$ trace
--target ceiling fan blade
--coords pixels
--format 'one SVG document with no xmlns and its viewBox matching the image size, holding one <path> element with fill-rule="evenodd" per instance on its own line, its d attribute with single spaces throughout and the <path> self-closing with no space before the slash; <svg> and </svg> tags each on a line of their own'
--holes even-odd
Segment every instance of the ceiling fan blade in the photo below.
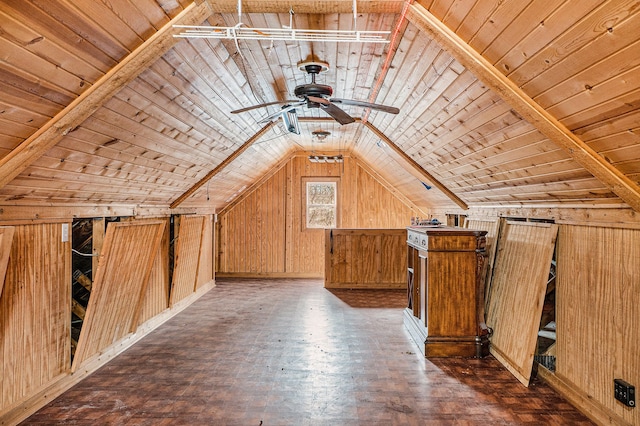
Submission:
<svg viewBox="0 0 640 426">
<path fill-rule="evenodd" d="M 307 96 L 307 100 L 320 104 L 321 109 L 325 111 L 329 115 L 342 125 L 352 123 L 356 121 L 354 119 L 344 111 L 332 103 L 331 101 L 324 98 L 312 96 Z"/>
<path fill-rule="evenodd" d="M 320 108 L 342 125 L 352 123 L 356 120 L 344 111 L 335 105 L 331 103 L 326 104 L 322 103 Z"/>
<path fill-rule="evenodd" d="M 395 107 L 361 101 L 345 99 L 332 98 L 328 101 L 336 103 L 341 103 L 346 105 L 350 105 L 357 106 L 374 109 L 393 114 L 399 114 L 399 109 Z"/>
<path fill-rule="evenodd" d="M 258 108 L 264 107 L 272 105 L 283 104 L 289 104 L 293 102 L 298 102 L 298 100 L 286 100 L 284 101 L 277 101 L 260 104 L 247 107 L 236 110 L 231 111 L 232 114 L 240 113 L 252 110 Z"/>
<path fill-rule="evenodd" d="M 289 105 L 284 105 L 281 109 L 274 113 L 261 120 L 260 123 L 267 123 L 274 120 L 276 118 L 298 107 L 301 107 L 306 102 L 302 101 L 293 101 L 297 103 Z"/>
</svg>

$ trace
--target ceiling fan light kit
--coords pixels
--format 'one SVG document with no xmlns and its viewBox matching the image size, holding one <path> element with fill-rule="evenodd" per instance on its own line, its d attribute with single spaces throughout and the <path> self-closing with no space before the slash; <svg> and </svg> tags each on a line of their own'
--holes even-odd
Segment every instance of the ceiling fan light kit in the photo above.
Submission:
<svg viewBox="0 0 640 426">
<path fill-rule="evenodd" d="M 300 134 L 300 129 L 296 109 L 288 109 L 286 105 L 282 108 L 287 110 L 285 113 L 281 114 L 282 120 L 286 128 L 289 133 Z"/>
<path fill-rule="evenodd" d="M 328 131 L 320 130 L 314 130 L 316 131 L 312 131 L 312 136 L 319 142 L 324 142 L 329 135 L 332 134 Z"/>
</svg>

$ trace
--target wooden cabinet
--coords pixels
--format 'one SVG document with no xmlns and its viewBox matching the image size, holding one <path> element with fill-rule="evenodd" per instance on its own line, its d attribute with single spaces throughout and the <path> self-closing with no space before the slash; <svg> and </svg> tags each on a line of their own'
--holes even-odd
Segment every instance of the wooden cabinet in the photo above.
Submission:
<svg viewBox="0 0 640 426">
<path fill-rule="evenodd" d="M 484 316 L 484 292 L 485 242 L 486 231 L 478 231 L 459 228 L 437 227 L 412 227 L 407 229 L 407 286 L 408 306 L 404 312 L 404 322 L 412 337 L 426 357 L 447 357 L 451 356 L 472 357 L 483 357 L 489 353 L 489 333 Z"/>
</svg>

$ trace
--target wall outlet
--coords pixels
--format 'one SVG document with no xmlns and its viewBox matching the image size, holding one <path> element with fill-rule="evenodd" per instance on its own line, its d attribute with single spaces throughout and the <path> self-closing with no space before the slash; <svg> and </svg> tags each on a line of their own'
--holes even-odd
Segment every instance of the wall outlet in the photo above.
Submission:
<svg viewBox="0 0 640 426">
<path fill-rule="evenodd" d="M 630 407 L 635 407 L 635 387 L 625 381 L 621 379 L 614 379 L 614 395 L 617 400 Z"/>
<path fill-rule="evenodd" d="M 63 223 L 62 226 L 61 230 L 62 232 L 62 242 L 68 242 L 69 240 L 69 224 L 67 223 Z"/>
</svg>

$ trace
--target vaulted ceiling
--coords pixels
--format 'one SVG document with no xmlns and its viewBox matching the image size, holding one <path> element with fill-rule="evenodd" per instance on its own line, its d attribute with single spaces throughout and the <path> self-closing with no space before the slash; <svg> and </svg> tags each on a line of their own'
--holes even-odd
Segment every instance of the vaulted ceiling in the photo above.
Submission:
<svg viewBox="0 0 640 426">
<path fill-rule="evenodd" d="M 640 1 L 479 0 L 357 1 L 357 16 L 354 20 L 352 0 L 285 2 L 278 0 L 245 0 L 238 18 L 236 0 L 0 0 L 0 190 L 0 205 L 79 205 L 196 206 L 220 210 L 238 193 L 298 152 L 347 154 L 367 163 L 377 176 L 423 209 L 523 205 L 627 205 L 640 210 Z M 259 122 L 281 106 L 277 105 L 232 115 L 230 111 L 256 104 L 295 98 L 293 88 L 311 80 L 297 65 L 311 59 L 329 63 L 329 70 L 318 75 L 318 83 L 333 86 L 335 97 L 379 103 L 400 108 L 398 115 L 346 105 L 342 108 L 358 121 L 342 126 L 318 109 L 299 109 L 301 135 L 287 133 L 279 120 L 269 124 Z M 174 38 L 176 24 L 234 26 L 240 21 L 247 27 L 261 28 L 348 29 L 390 31 L 390 44 Z M 311 134 L 318 129 L 331 132 L 323 142 Z"/>
</svg>

